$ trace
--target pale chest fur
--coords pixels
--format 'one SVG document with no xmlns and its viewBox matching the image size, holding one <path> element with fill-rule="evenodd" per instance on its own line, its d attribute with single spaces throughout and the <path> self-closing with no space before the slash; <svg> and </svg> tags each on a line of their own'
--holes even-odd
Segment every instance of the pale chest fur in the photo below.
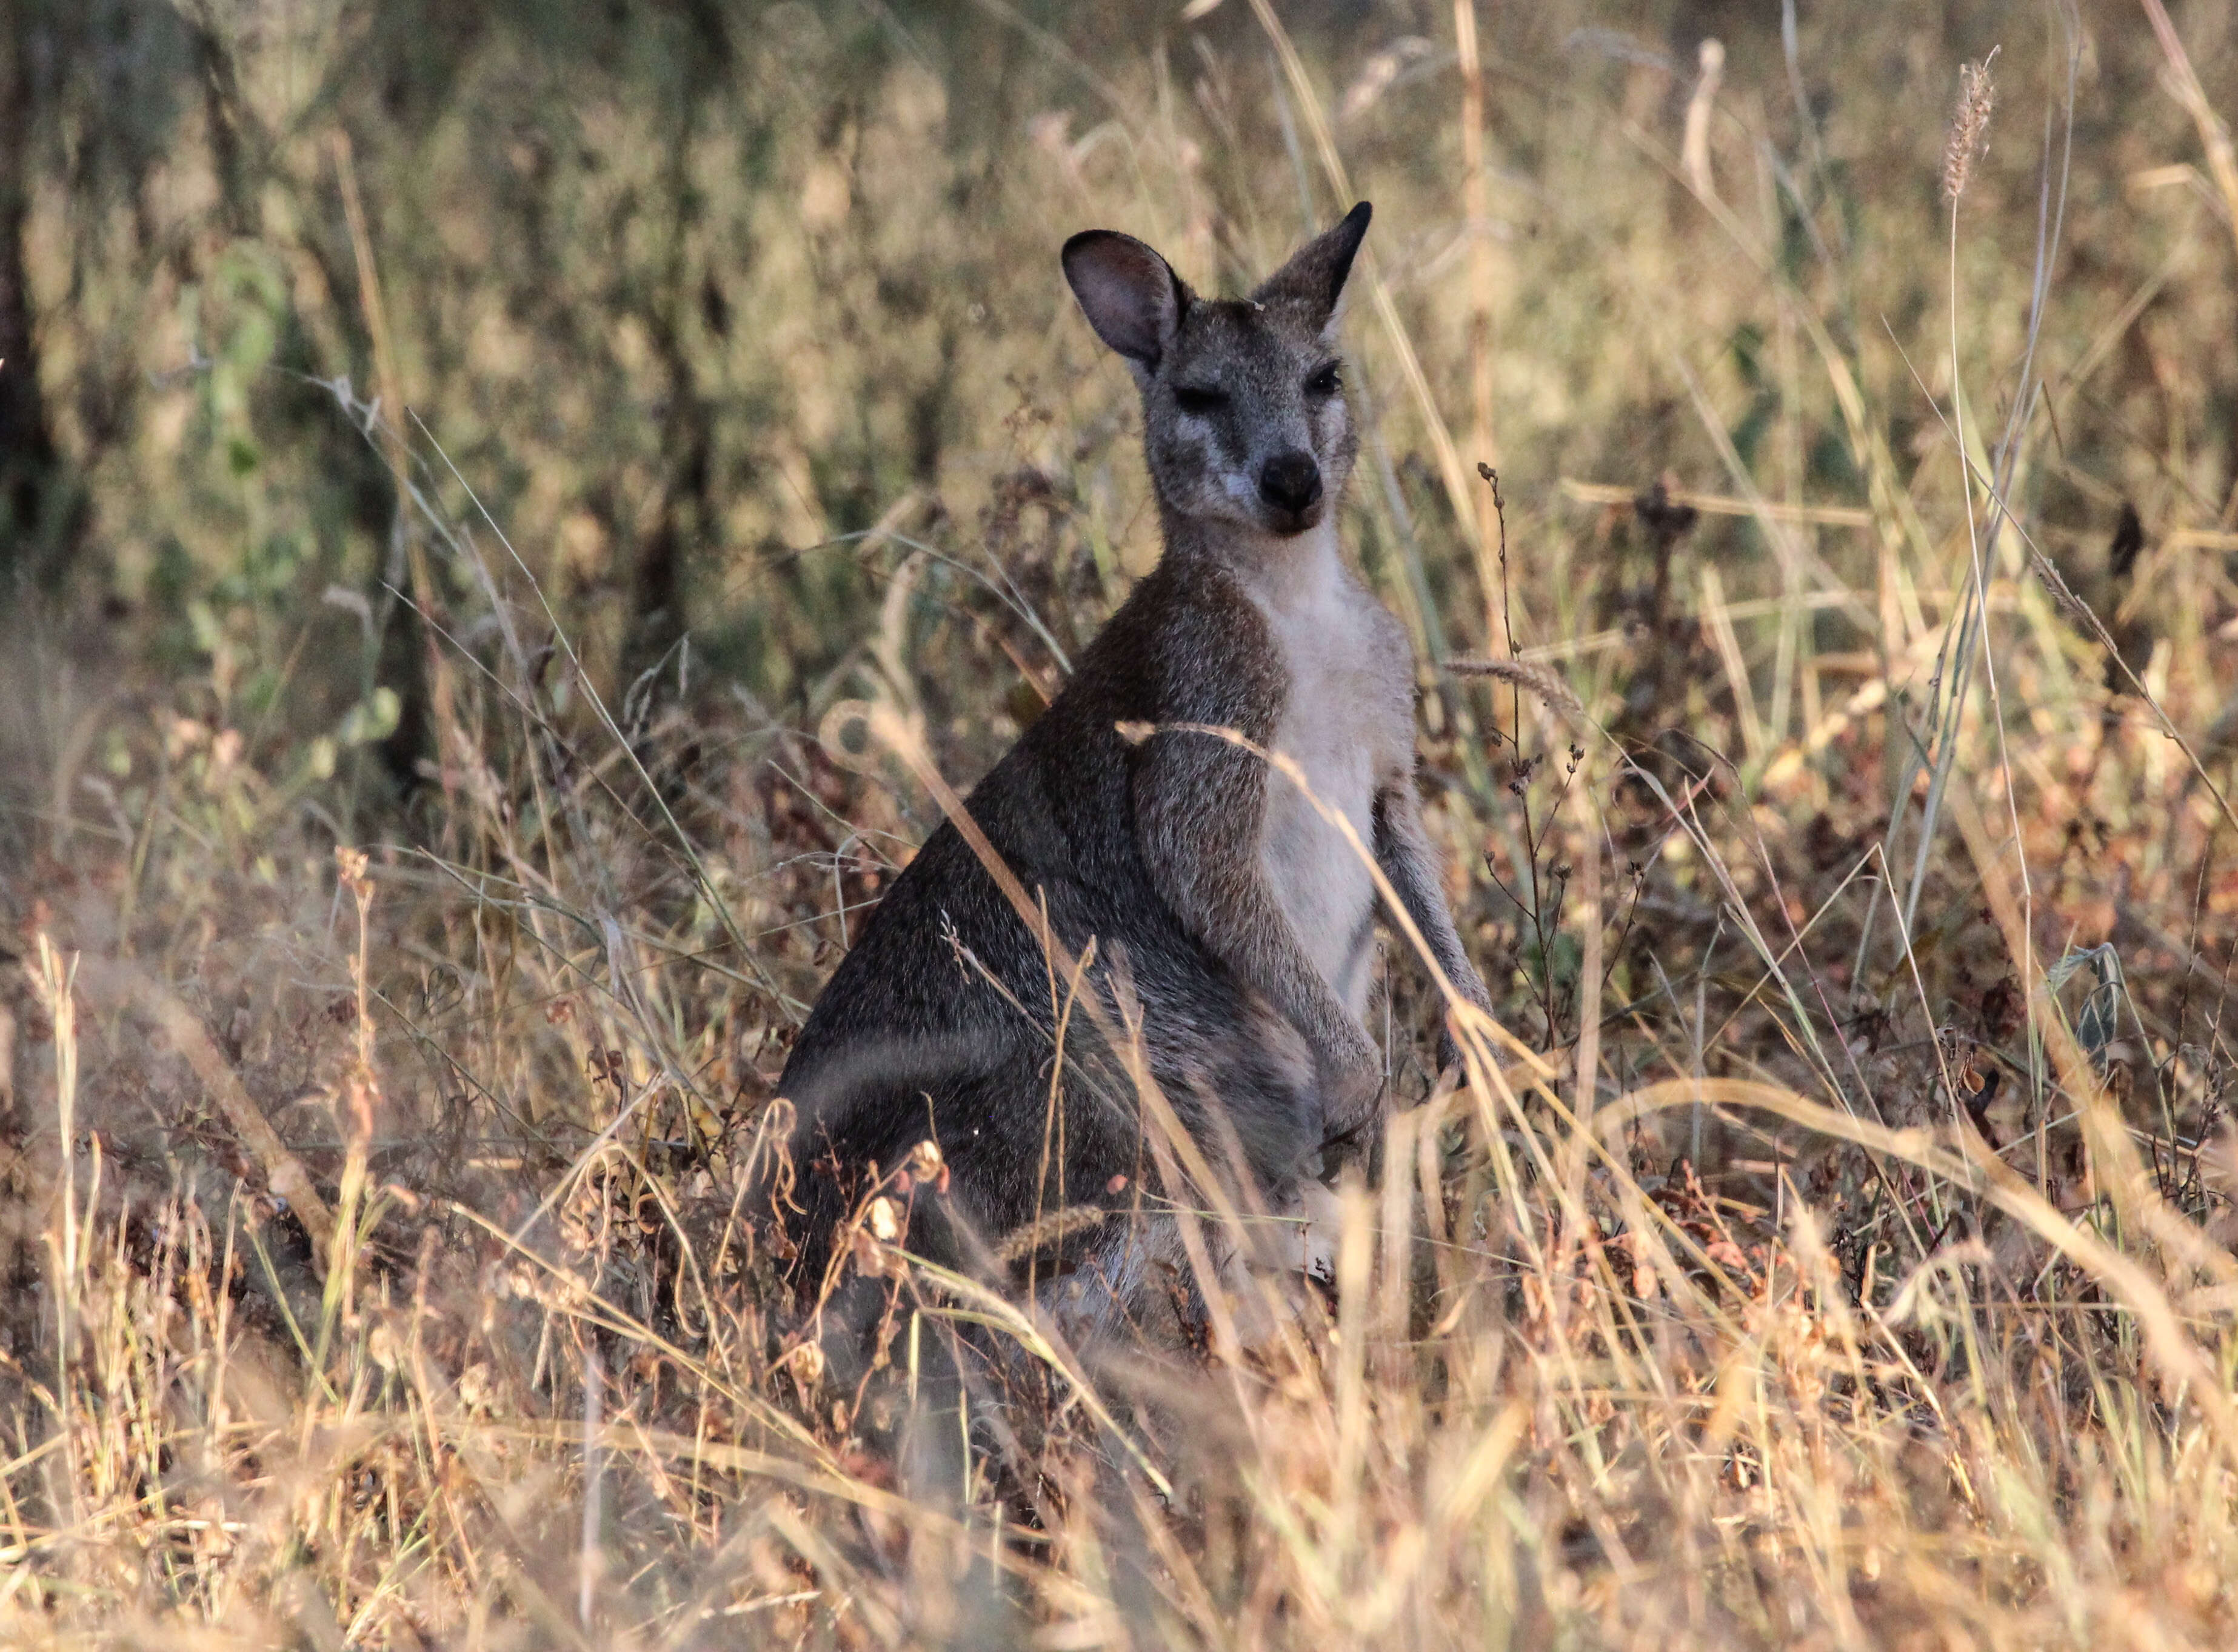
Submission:
<svg viewBox="0 0 2238 1652">
<path fill-rule="evenodd" d="M 1264 873 L 1305 951 L 1356 1020 L 1364 1015 L 1372 978 L 1374 885 L 1361 849 L 1373 849 L 1374 803 L 1381 790 L 1411 782 L 1414 750 L 1413 658 L 1407 638 L 1396 621 L 1342 565 L 1330 531 L 1289 569 L 1277 595 L 1254 598 L 1274 633 L 1288 686 L 1272 743 L 1298 764 L 1314 798 L 1349 823 L 1360 849 L 1280 772 L 1270 775 L 1260 846 Z"/>
</svg>

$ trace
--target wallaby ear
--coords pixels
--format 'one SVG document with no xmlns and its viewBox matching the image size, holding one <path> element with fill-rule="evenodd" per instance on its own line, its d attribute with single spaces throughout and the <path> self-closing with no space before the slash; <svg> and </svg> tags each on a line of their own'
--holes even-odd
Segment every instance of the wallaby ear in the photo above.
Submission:
<svg viewBox="0 0 2238 1652">
<path fill-rule="evenodd" d="M 1113 231 L 1090 230 L 1072 235 L 1063 248 L 1062 260 L 1066 277 L 1084 314 L 1100 338 L 1117 353 L 1146 368 L 1154 368 L 1171 342 L 1192 295 L 1160 254 L 1136 238 Z"/>
<path fill-rule="evenodd" d="M 1367 231 L 1373 210 L 1365 201 L 1357 203 L 1337 225 L 1305 244 L 1251 295 L 1255 303 L 1294 301 L 1311 307 L 1323 322 L 1334 315 L 1356 254 Z"/>
</svg>

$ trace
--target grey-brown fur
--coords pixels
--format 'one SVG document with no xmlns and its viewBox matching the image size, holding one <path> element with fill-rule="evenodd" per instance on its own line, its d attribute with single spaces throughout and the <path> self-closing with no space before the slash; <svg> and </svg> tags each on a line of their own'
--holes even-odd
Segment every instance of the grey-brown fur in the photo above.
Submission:
<svg viewBox="0 0 2238 1652">
<path fill-rule="evenodd" d="M 1369 214 L 1364 202 L 1244 301 L 1199 300 L 1143 243 L 1104 231 L 1075 236 L 1063 250 L 1066 274 L 1097 334 L 1126 358 L 1140 387 L 1166 552 L 1085 653 L 1064 691 L 969 796 L 970 813 L 1076 956 L 1095 940 L 1092 980 L 1113 1026 L 1136 1002 L 1153 1074 L 1216 1163 L 1233 1145 L 1268 1201 L 1281 1205 L 1328 1142 L 1371 1120 L 1381 1097 L 1381 1058 L 1364 1028 L 1375 901 L 1366 868 L 1288 781 L 1253 753 L 1207 733 L 1169 731 L 1130 742 L 1122 724 L 1217 724 L 1296 758 L 1323 802 L 1349 816 L 1459 990 L 1486 1001 L 1442 897 L 1436 854 L 1422 831 L 1414 778 L 1413 661 L 1404 632 L 1341 563 L 1334 517 L 1357 446 L 1334 367 L 1334 313 Z M 1083 1014 L 1069 1021 L 1058 1120 L 1049 1115 L 1055 1028 L 1050 963 L 957 830 L 944 825 L 893 885 L 813 1008 L 780 1084 L 796 1107 L 800 1283 L 816 1288 L 831 1231 L 870 1162 L 891 1171 L 926 1135 L 937 1138 L 953 1177 L 949 1200 L 963 1227 L 991 1245 L 1043 1213 L 1085 1204 L 1134 1205 L 1148 1166 L 1133 1087 Z M 1108 1311 L 1124 1312 L 1141 1297 L 1149 1250 L 1116 1216 L 1050 1259 Z M 964 1262 L 992 1255 L 920 1204 L 910 1241 Z"/>
</svg>

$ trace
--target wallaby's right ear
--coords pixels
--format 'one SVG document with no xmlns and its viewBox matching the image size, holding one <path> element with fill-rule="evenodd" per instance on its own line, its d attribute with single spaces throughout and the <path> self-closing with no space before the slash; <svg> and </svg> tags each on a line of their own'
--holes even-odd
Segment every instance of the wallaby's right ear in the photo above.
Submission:
<svg viewBox="0 0 2238 1652">
<path fill-rule="evenodd" d="M 1116 231 L 1093 230 L 1075 235 L 1065 244 L 1061 254 L 1066 277 L 1088 320 L 1108 347 L 1146 369 L 1154 369 L 1172 341 L 1192 297 L 1187 287 L 1160 254 L 1142 241 Z"/>
</svg>

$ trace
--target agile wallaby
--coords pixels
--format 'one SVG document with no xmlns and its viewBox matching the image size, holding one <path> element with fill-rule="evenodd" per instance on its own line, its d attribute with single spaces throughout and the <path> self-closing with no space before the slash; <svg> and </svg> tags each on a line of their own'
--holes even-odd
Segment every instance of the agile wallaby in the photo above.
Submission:
<svg viewBox="0 0 2238 1652">
<path fill-rule="evenodd" d="M 1333 341 L 1340 300 L 1371 213 L 1363 202 L 1242 301 L 1202 299 L 1144 242 L 1107 230 L 1075 235 L 1063 248 L 1064 274 L 1095 333 L 1125 360 L 1139 387 L 1165 552 L 1082 657 L 1069 683 L 967 799 L 969 814 L 1075 958 L 1096 943 L 1080 991 L 1101 995 L 1109 1028 L 1136 1010 L 1150 1073 L 1215 1163 L 1236 1152 L 1272 1205 L 1284 1204 L 1328 1143 L 1370 1122 L 1381 1096 L 1381 1060 L 1363 1024 L 1372 976 L 1374 884 L 1361 857 L 1290 780 L 1235 742 L 1169 724 L 1218 725 L 1294 759 L 1320 803 L 1340 811 L 1374 854 L 1453 986 L 1481 1007 L 1488 1001 L 1449 915 L 1416 798 L 1412 654 L 1403 629 L 1343 565 L 1335 515 L 1357 450 Z M 872 1162 L 890 1173 L 927 1136 L 937 1140 L 950 1176 L 951 1226 L 928 1230 L 923 1206 L 910 1243 L 963 1262 L 1048 1213 L 1068 1213 L 1052 1271 L 1096 1275 L 1091 1295 L 1121 1314 L 1142 1289 L 1144 1247 L 1115 1241 L 1095 1217 L 1134 1203 L 1148 1157 L 1124 1064 L 1063 1001 L 1072 989 L 963 836 L 944 824 L 893 884 L 812 1009 L 779 1085 L 798 1110 L 794 1147 L 805 1288 L 819 1285 L 830 1237 Z"/>
</svg>

